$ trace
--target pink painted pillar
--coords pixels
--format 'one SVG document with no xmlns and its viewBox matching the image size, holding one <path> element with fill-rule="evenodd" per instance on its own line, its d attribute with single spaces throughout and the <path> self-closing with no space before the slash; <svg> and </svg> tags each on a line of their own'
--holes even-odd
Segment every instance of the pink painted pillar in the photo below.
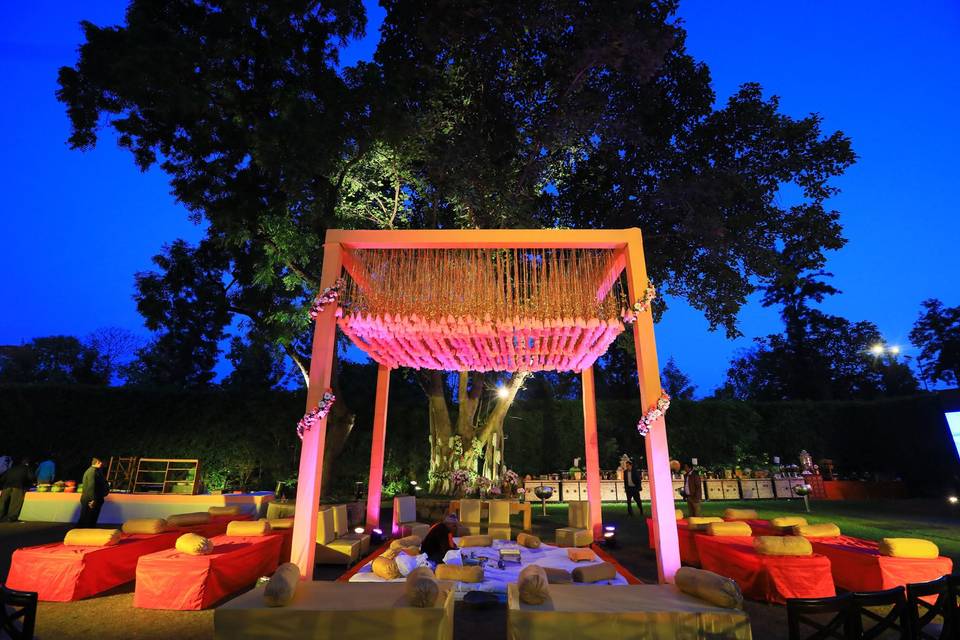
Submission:
<svg viewBox="0 0 960 640">
<path fill-rule="evenodd" d="M 584 418 L 584 433 L 588 499 L 590 514 L 590 523 L 594 540 L 602 540 L 603 530 L 602 526 L 601 493 L 595 396 L 594 372 L 592 366 L 581 371 L 582 383 L 582 395 Z"/>
<path fill-rule="evenodd" d="M 650 486 L 659 582 L 673 583 L 676 572 L 681 565 L 675 516 L 675 507 L 665 422 L 661 417 L 654 425 L 645 439 L 645 445 Z M 639 315 L 633 326 L 641 404 L 641 412 L 645 413 L 655 406 L 661 392 L 660 376 L 656 350 L 652 313 L 648 311 Z M 648 283 L 640 229 L 624 230 L 627 237 L 627 252 L 626 269 L 629 300 L 636 303 Z"/>
<path fill-rule="evenodd" d="M 379 363 L 378 370 L 370 461 L 366 515 L 366 527 L 367 533 L 380 526 L 380 512 L 387 413 L 389 392 L 390 368 Z"/>
<path fill-rule="evenodd" d="M 298 565 L 303 579 L 312 580 L 315 555 L 317 516 L 321 491 L 321 483 L 326 425 L 325 417 L 304 434 L 301 447 L 295 517 L 291 545 L 291 561 Z M 333 357 L 335 352 L 336 318 L 336 304 L 326 305 L 315 321 L 310 372 L 306 406 L 308 411 L 317 406 L 323 394 L 330 386 Z M 321 290 L 334 285 L 341 272 L 342 263 L 340 243 L 325 243 L 320 286 Z"/>
</svg>

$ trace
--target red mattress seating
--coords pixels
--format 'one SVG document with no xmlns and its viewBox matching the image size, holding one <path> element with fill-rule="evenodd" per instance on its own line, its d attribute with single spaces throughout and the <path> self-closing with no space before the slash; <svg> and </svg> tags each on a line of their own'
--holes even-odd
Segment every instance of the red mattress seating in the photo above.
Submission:
<svg viewBox="0 0 960 640">
<path fill-rule="evenodd" d="M 831 560 L 816 553 L 810 556 L 779 556 L 761 555 L 754 550 L 754 537 L 738 536 L 718 536 L 696 535 L 696 543 L 702 568 L 736 580 L 746 598 L 784 604 L 787 598 L 815 598 L 835 596 L 835 589 L 830 570 Z"/>
<path fill-rule="evenodd" d="M 759 519 L 747 519 L 743 520 L 737 519 L 724 518 L 724 520 L 733 522 L 736 521 L 746 522 L 750 527 L 754 536 L 776 536 L 785 535 L 784 531 L 781 528 L 772 526 L 769 520 Z"/>
<path fill-rule="evenodd" d="M 206 555 L 183 554 L 175 549 L 168 549 L 140 557 L 136 570 L 135 607 L 155 609 L 194 610 L 207 608 L 227 596 L 255 583 L 259 577 L 273 573 L 278 565 L 283 536 L 277 533 L 254 537 L 238 536 L 218 536 L 212 539 L 214 546 L 213 553 Z"/>
<path fill-rule="evenodd" d="M 37 592 L 40 601 L 67 602 L 93 596 L 134 580 L 137 562 L 141 556 L 174 546 L 178 537 L 189 531 L 208 537 L 225 533 L 227 521 L 182 528 L 157 534 L 122 534 L 120 542 L 113 546 L 69 546 L 59 542 L 18 549 L 13 553 L 6 584 L 10 589 Z"/>
<path fill-rule="evenodd" d="M 681 561 L 685 564 L 698 567 L 700 566 L 700 560 L 695 540 L 695 538 L 703 534 L 703 531 L 691 530 L 688 525 L 687 519 L 677 521 L 678 542 Z M 655 550 L 653 522 L 653 518 L 647 518 L 647 524 L 650 548 Z"/>
<path fill-rule="evenodd" d="M 846 536 L 824 538 L 808 538 L 815 552 L 829 558 L 834 582 L 837 586 L 850 591 L 878 591 L 908 584 L 929 581 L 951 573 L 952 569 L 952 560 L 943 556 L 933 559 L 892 557 L 879 554 L 877 542 Z"/>
</svg>

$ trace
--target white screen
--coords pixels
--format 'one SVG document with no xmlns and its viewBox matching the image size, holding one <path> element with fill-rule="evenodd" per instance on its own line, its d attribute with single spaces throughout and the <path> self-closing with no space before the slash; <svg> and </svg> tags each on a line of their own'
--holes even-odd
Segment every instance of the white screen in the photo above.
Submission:
<svg viewBox="0 0 960 640">
<path fill-rule="evenodd" d="M 960 456 L 960 411 L 954 412 L 946 412 L 945 416 L 947 420 L 949 430 L 952 437 L 959 456 Z"/>
</svg>

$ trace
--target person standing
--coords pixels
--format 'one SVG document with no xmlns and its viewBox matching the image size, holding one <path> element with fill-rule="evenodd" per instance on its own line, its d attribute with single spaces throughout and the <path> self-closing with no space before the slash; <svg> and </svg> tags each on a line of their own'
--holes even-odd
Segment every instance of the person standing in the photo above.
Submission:
<svg viewBox="0 0 960 640">
<path fill-rule="evenodd" d="M 31 487 L 34 481 L 34 476 L 29 466 L 30 460 L 25 457 L 20 463 L 9 468 L 3 476 L 3 487 L 0 493 L 0 522 L 17 522 L 23 505 L 25 491 Z"/>
<path fill-rule="evenodd" d="M 36 474 L 36 480 L 39 485 L 44 483 L 51 484 L 55 481 L 55 471 L 56 467 L 54 461 L 48 456 L 47 459 L 38 464 Z"/>
<path fill-rule="evenodd" d="M 687 464 L 683 464 L 684 478 L 684 496 L 689 508 L 689 515 L 695 517 L 700 515 L 700 506 L 702 499 L 702 481 L 696 469 Z"/>
<path fill-rule="evenodd" d="M 633 514 L 631 504 L 631 500 L 636 502 L 639 515 L 643 516 L 643 509 L 640 497 L 640 476 L 639 472 L 630 460 L 624 462 L 624 486 L 627 499 L 627 515 L 632 518 Z"/>
<path fill-rule="evenodd" d="M 85 527 L 92 527 L 96 525 L 105 498 L 109 492 L 109 487 L 101 469 L 103 463 L 99 458 L 93 458 L 90 466 L 83 475 L 83 490 L 81 496 L 81 508 L 78 526 Z"/>
</svg>

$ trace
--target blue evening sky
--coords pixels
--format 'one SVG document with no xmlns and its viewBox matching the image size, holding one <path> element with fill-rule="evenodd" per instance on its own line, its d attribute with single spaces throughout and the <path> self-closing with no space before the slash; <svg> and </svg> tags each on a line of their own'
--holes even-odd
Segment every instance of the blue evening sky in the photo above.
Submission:
<svg viewBox="0 0 960 640">
<path fill-rule="evenodd" d="M 949 0 L 911 4 L 870 1 L 781 3 L 762 0 L 686 1 L 681 7 L 691 53 L 710 66 L 719 100 L 723 101 L 744 81 L 758 81 L 767 93 L 781 96 L 782 109 L 790 115 L 823 114 L 825 131 L 842 130 L 850 136 L 860 160 L 837 183 L 844 191 L 830 203 L 841 212 L 849 245 L 829 257 L 829 266 L 842 293 L 822 305 L 829 312 L 876 322 L 889 342 L 907 346 L 907 336 L 924 299 L 937 296 L 950 306 L 960 304 L 956 246 L 960 233 L 955 194 L 960 136 L 955 113 L 960 102 L 960 5 Z M 162 244 L 179 237 L 196 242 L 203 234 L 170 195 L 166 177 L 156 169 L 141 174 L 108 135 L 91 153 L 72 152 L 67 148 L 68 120 L 54 96 L 58 66 L 74 63 L 82 18 L 100 25 L 121 23 L 125 2 L 38 1 L 9 5 L 0 29 L 0 76 L 4 79 L 0 112 L 4 152 L 0 158 L 0 175 L 4 175 L 0 261 L 0 344 L 16 344 L 36 336 L 67 334 L 83 336 L 101 326 L 120 326 L 147 335 L 131 297 L 134 272 L 148 268 Z M 741 312 L 742 339 L 730 341 L 720 332 L 711 333 L 700 313 L 675 300 L 656 330 L 661 361 L 672 355 L 705 394 L 722 382 L 730 357 L 757 336 L 781 330 L 776 312 L 752 303 Z M 371 57 L 383 11 L 368 1 L 370 22 L 367 37 L 351 46 L 342 63 Z"/>
</svg>

